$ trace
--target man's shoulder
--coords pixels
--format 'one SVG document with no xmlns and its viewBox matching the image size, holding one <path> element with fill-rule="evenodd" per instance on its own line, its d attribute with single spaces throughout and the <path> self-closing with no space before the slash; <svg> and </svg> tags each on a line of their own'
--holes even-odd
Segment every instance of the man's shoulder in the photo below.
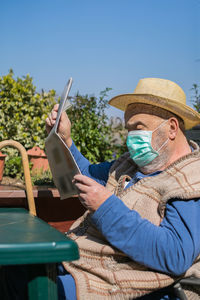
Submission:
<svg viewBox="0 0 200 300">
<path fill-rule="evenodd" d="M 200 166 L 200 148 L 198 144 L 192 141 L 189 142 L 189 143 L 192 148 L 192 152 L 185 155 L 181 157 L 174 162 L 167 168 L 166 167 L 166 171 L 170 171 L 172 169 L 176 170 L 180 169 L 180 170 L 184 168 L 185 171 L 194 171 L 194 168 L 195 170 L 197 166 Z"/>
</svg>

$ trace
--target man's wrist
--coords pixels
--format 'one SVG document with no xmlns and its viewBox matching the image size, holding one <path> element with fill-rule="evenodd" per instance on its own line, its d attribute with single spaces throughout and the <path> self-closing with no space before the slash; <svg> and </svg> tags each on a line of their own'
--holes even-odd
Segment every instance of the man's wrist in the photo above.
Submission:
<svg viewBox="0 0 200 300">
<path fill-rule="evenodd" d="M 71 137 L 67 139 L 66 142 L 66 143 L 69 149 L 71 147 L 73 142 Z"/>
<path fill-rule="evenodd" d="M 59 134 L 62 139 L 64 142 L 68 147 L 69 149 L 71 147 L 73 142 L 71 137 L 67 138 L 63 135 L 61 134 Z"/>
</svg>

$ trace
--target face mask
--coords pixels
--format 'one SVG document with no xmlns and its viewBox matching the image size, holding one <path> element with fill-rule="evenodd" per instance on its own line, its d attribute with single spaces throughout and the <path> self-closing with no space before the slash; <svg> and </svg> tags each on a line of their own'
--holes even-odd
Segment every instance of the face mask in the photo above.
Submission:
<svg viewBox="0 0 200 300">
<path fill-rule="evenodd" d="M 159 151 L 165 146 L 168 141 L 168 138 L 163 144 L 157 151 L 153 149 L 151 145 L 152 137 L 153 132 L 155 131 L 165 123 L 169 120 L 167 120 L 163 122 L 153 131 L 139 130 L 130 131 L 128 134 L 127 141 L 126 143 L 130 154 L 130 156 L 133 160 L 139 167 L 143 167 L 151 162 L 159 155 Z"/>
</svg>

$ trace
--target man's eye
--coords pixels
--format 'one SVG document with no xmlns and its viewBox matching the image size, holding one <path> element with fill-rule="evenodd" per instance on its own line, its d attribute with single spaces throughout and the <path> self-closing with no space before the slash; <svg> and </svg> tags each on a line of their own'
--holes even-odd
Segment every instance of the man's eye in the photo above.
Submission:
<svg viewBox="0 0 200 300">
<path fill-rule="evenodd" d="M 138 125 L 136 128 L 136 130 L 143 130 L 143 126 L 142 125 Z"/>
</svg>

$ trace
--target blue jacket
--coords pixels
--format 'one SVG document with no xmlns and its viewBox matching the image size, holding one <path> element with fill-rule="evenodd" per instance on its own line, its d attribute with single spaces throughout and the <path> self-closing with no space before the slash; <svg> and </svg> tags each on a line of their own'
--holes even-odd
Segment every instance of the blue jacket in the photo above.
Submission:
<svg viewBox="0 0 200 300">
<path fill-rule="evenodd" d="M 147 220 L 141 218 L 137 212 L 128 208 L 117 196 L 113 195 L 104 202 L 92 216 L 92 222 L 113 246 L 119 249 L 130 257 L 135 261 L 149 267 L 149 268 L 174 275 L 180 275 L 186 271 L 192 264 L 195 259 L 200 252 L 200 199 L 194 199 L 185 201 L 180 199 L 172 199 L 167 203 L 166 210 L 166 214 L 160 226 L 156 226 Z M 73 143 L 70 149 L 82 173 L 83 174 L 95 180 L 105 186 L 108 179 L 109 170 L 113 162 L 107 162 L 94 165 L 90 164 L 88 160 L 80 153 Z M 156 176 L 159 172 L 152 173 L 147 175 L 137 172 L 134 178 L 129 182 L 128 186 L 132 185 L 145 176 Z"/>
</svg>

